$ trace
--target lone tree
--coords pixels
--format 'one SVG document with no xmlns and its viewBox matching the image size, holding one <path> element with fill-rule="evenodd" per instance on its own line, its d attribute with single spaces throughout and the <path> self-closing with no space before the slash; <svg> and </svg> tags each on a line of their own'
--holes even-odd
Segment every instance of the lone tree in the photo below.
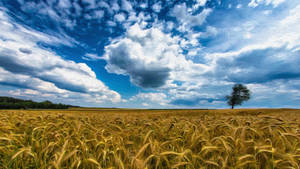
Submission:
<svg viewBox="0 0 300 169">
<path fill-rule="evenodd" d="M 230 105 L 233 110 L 234 108 L 234 106 L 237 105 L 241 105 L 244 101 L 248 101 L 250 98 L 250 92 L 248 88 L 247 90 L 247 87 L 241 84 L 235 84 L 232 88 L 233 91 L 232 91 L 231 95 L 227 95 L 226 98 L 228 105 Z"/>
</svg>

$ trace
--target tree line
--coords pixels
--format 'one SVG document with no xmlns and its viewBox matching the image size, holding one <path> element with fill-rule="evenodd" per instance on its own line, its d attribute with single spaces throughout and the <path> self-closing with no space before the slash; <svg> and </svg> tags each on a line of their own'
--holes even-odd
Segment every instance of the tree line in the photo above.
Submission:
<svg viewBox="0 0 300 169">
<path fill-rule="evenodd" d="M 28 100 L 18 99 L 10 97 L 0 97 L 0 109 L 66 109 L 70 107 L 76 107 L 74 106 L 69 105 L 58 103 L 60 104 L 56 104 L 49 101 L 37 102 L 31 101 L 33 100 Z"/>
<path fill-rule="evenodd" d="M 70 107 L 79 107 L 77 106 L 67 105 L 59 103 L 60 104 L 55 104 L 47 100 L 48 101 L 39 102 L 35 102 L 31 100 L 26 100 L 18 99 L 10 97 L 0 97 L 0 109 L 66 109 Z M 227 104 L 231 106 L 232 110 L 235 106 L 240 105 L 244 102 L 249 100 L 251 98 L 251 94 L 249 89 L 245 86 L 241 84 L 236 84 L 232 87 L 232 91 L 231 95 L 228 95 L 225 97 L 227 101 Z"/>
</svg>

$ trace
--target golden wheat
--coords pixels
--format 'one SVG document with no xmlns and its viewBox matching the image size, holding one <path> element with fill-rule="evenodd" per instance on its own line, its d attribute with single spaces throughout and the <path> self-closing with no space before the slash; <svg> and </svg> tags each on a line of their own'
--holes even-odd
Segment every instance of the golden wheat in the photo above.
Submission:
<svg viewBox="0 0 300 169">
<path fill-rule="evenodd" d="M 278 168 L 300 168 L 300 110 L 277 109 L 219 110 L 151 110 L 109 109 L 72 109 L 70 110 L 0 110 L 0 168 L 37 168 L 46 169 L 77 168 L 144 169 L 154 169 L 177 168 L 196 169 L 201 168 L 210 169 L 259 168 L 273 169 Z"/>
</svg>

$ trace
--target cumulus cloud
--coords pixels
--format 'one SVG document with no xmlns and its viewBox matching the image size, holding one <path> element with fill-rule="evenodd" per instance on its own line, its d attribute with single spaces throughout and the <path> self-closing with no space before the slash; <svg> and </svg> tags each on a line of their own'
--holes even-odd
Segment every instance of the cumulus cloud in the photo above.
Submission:
<svg viewBox="0 0 300 169">
<path fill-rule="evenodd" d="M 157 29 L 142 30 L 137 23 L 129 29 L 126 37 L 115 42 L 113 42 L 105 48 L 106 54 L 105 52 L 104 58 L 107 62 L 106 68 L 109 72 L 114 73 L 120 74 L 129 75 L 131 79 L 131 82 L 139 86 L 147 88 L 151 88 L 159 87 L 165 84 L 166 80 L 168 80 L 170 76 L 170 69 L 168 65 L 161 64 L 162 62 L 166 64 L 169 57 L 174 57 L 174 51 L 177 56 L 177 51 L 178 46 L 174 43 L 171 37 L 165 35 Z M 173 47 L 167 44 L 173 45 Z"/>
<path fill-rule="evenodd" d="M 62 92 L 75 92 L 95 95 L 96 94 L 105 96 L 106 100 L 115 101 L 120 101 L 120 95 L 116 92 L 111 90 L 102 82 L 96 78 L 95 73 L 84 63 L 76 63 L 73 61 L 64 60 L 59 56 L 51 51 L 40 47 L 39 42 L 56 44 L 57 45 L 64 43 L 56 38 L 46 34 L 26 28 L 18 24 L 4 12 L 0 10 L 0 27 L 2 31 L 0 33 L 0 50 L 1 84 L 26 88 L 41 90 L 51 91 L 59 93 Z"/>
<path fill-rule="evenodd" d="M 164 86 L 167 82 L 171 83 L 175 79 L 180 77 L 184 72 L 188 74 L 195 69 L 199 72 L 203 72 L 205 68 L 201 64 L 193 65 L 192 62 L 185 59 L 184 55 L 181 54 L 182 50 L 180 46 L 178 37 L 172 37 L 169 35 L 164 33 L 157 28 L 142 29 L 137 23 L 128 29 L 126 36 L 115 41 L 114 41 L 109 45 L 105 47 L 105 54 L 103 58 L 107 61 L 106 69 L 111 73 L 129 75 L 131 82 L 141 87 L 148 88 L 156 88 Z"/>
</svg>

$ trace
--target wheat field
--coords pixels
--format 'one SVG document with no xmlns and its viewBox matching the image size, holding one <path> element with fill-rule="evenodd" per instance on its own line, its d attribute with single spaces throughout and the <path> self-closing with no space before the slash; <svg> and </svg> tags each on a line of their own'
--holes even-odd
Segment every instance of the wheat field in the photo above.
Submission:
<svg viewBox="0 0 300 169">
<path fill-rule="evenodd" d="M 38 168 L 45 169 L 52 168 L 56 169 L 65 168 L 96 169 L 100 168 L 121 169 L 164 169 L 169 168 L 202 169 L 259 169 L 263 168 L 270 169 L 300 169 L 300 110 L 292 109 L 250 109 L 228 110 L 144 110 L 122 109 L 70 109 L 66 110 L 0 110 L 0 168 Z"/>
</svg>

